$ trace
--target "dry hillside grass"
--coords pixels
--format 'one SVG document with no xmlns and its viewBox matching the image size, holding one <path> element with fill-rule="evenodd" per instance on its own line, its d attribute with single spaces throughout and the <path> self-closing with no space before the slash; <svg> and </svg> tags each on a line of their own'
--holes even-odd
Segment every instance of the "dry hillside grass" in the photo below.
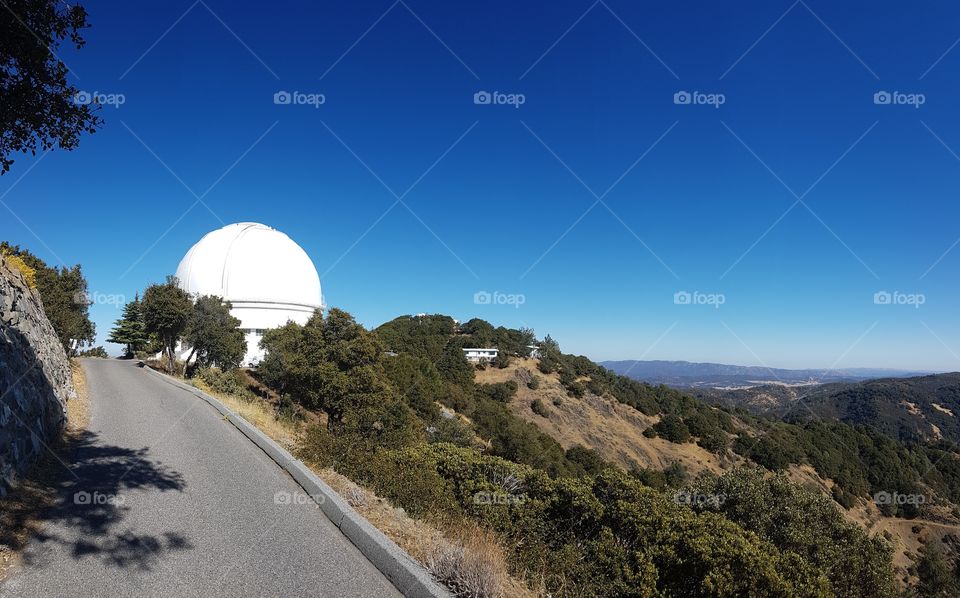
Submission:
<svg viewBox="0 0 960 598">
<path fill-rule="evenodd" d="M 659 416 L 649 416 L 610 397 L 601 397 L 588 392 L 581 398 L 569 397 L 557 374 L 542 374 L 537 369 L 537 359 L 516 359 L 505 369 L 493 367 L 477 371 L 475 379 L 478 383 L 494 383 L 515 380 L 519 388 L 509 407 L 513 414 L 536 425 L 540 430 L 554 438 L 566 449 L 578 444 L 596 450 L 603 458 L 628 470 L 634 467 L 663 469 L 675 462 L 681 462 L 692 476 L 706 469 L 719 474 L 741 460 L 738 456 L 723 459 L 693 443 L 675 444 L 660 438 L 647 438 L 641 433 L 659 420 Z M 548 416 L 544 417 L 533 412 L 531 405 L 535 399 L 540 399 Z M 528 388 L 525 381 L 531 375 L 539 379 L 539 387 L 535 390 Z"/>
</svg>

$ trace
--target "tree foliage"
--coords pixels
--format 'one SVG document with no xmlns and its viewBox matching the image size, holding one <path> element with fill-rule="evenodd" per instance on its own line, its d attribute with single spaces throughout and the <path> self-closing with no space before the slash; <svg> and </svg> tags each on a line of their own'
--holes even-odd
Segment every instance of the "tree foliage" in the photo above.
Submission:
<svg viewBox="0 0 960 598">
<path fill-rule="evenodd" d="M 148 334 L 155 334 L 160 340 L 167 358 L 167 368 L 170 373 L 174 372 L 176 360 L 176 350 L 193 310 L 193 302 L 189 294 L 178 286 L 176 277 L 169 275 L 164 283 L 151 285 L 145 290 L 142 301 L 142 310 L 145 329 Z"/>
<path fill-rule="evenodd" d="M 13 163 L 12 154 L 20 152 L 35 154 L 37 150 L 48 150 L 58 146 L 68 150 L 77 147 L 81 133 L 93 133 L 101 122 L 92 109 L 92 104 L 75 101 L 79 91 L 67 81 L 68 68 L 57 55 L 62 43 L 67 42 L 79 49 L 85 44 L 80 32 L 88 26 L 86 10 L 81 6 L 50 0 L 5 0 L 0 15 L 0 174 L 5 173 Z"/>
<path fill-rule="evenodd" d="M 279 329 L 267 331 L 261 342 L 266 354 L 258 369 L 263 381 L 275 390 L 289 396 L 295 401 L 309 409 L 320 409 L 328 414 L 330 431 L 350 442 L 359 442 L 367 446 L 402 446 L 422 435 L 423 431 L 410 407 L 403 401 L 382 367 L 383 349 L 379 339 L 354 321 L 351 315 L 333 307 L 325 318 L 318 310 L 303 327 L 292 322 Z"/>
<path fill-rule="evenodd" d="M 216 366 L 223 370 L 228 370 L 238 366 L 243 359 L 246 351 L 246 342 L 244 333 L 239 328 L 241 321 L 230 314 L 232 306 L 229 302 L 224 302 L 221 297 L 208 295 L 197 298 L 193 305 L 184 333 L 183 341 L 190 347 L 190 354 L 184 363 L 185 371 L 190 362 L 191 357 L 195 356 L 197 365 L 203 368 Z"/>
<path fill-rule="evenodd" d="M 121 318 L 115 321 L 114 327 L 111 331 L 107 341 L 125 346 L 125 353 L 126 357 L 132 357 L 147 346 L 149 339 L 143 318 L 141 302 L 137 294 L 133 301 L 128 302 L 124 307 Z"/>
</svg>

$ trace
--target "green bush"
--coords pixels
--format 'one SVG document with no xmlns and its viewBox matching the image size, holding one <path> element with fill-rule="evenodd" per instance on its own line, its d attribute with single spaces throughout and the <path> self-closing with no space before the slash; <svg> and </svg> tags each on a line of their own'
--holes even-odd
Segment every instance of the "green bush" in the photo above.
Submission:
<svg viewBox="0 0 960 598">
<path fill-rule="evenodd" d="M 109 356 L 105 349 L 101 346 L 96 346 L 96 347 L 79 352 L 78 357 L 88 357 L 101 358 L 105 359 L 110 357 Z"/>
<path fill-rule="evenodd" d="M 830 596 L 832 592 L 825 574 L 797 553 L 784 553 L 775 545 L 715 513 L 697 513 L 613 469 L 606 469 L 594 477 L 552 479 L 534 469 L 445 444 L 437 444 L 379 452 L 369 473 L 379 493 L 414 514 L 448 519 L 467 516 L 500 535 L 513 573 L 525 575 L 530 583 L 542 583 L 553 596 Z M 867 595 L 854 591 L 850 596 Z"/>
<path fill-rule="evenodd" d="M 691 437 L 690 432 L 680 417 L 672 414 L 667 414 L 662 416 L 661 420 L 654 425 L 653 428 L 657 435 L 671 442 L 680 444 L 688 442 Z"/>
<path fill-rule="evenodd" d="M 236 368 L 225 372 L 215 368 L 200 368 L 195 373 L 195 377 L 213 391 L 219 393 L 249 400 L 254 397 L 254 393 L 250 390 L 242 372 Z"/>
<path fill-rule="evenodd" d="M 541 399 L 537 398 L 531 402 L 531 410 L 536 414 L 541 416 L 545 418 L 549 418 L 549 413 Z"/>
<path fill-rule="evenodd" d="M 829 579 L 833 592 L 839 596 L 864 596 L 891 597 L 897 595 L 891 563 L 893 546 L 883 540 L 871 538 L 856 524 L 846 521 L 829 498 L 792 483 L 783 475 L 770 477 L 758 468 L 739 468 L 721 477 L 704 476 L 691 486 L 690 492 L 697 496 L 721 496 L 721 501 L 699 501 L 694 505 L 697 510 L 715 512 L 772 543 L 786 554 L 793 554 L 812 564 Z"/>
</svg>

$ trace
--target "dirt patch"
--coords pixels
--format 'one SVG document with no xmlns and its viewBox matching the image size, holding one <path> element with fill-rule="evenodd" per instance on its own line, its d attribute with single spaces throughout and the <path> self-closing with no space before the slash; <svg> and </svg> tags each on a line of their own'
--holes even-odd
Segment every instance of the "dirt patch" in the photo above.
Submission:
<svg viewBox="0 0 960 598">
<path fill-rule="evenodd" d="M 952 417 L 954 416 L 953 411 L 941 405 L 936 403 L 932 403 L 932 407 L 936 410 L 946 414 Z"/>
</svg>

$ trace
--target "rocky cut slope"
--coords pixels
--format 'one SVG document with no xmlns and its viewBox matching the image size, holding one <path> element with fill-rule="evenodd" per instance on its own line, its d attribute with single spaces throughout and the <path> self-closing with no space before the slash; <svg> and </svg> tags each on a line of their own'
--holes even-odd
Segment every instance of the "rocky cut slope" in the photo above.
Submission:
<svg viewBox="0 0 960 598">
<path fill-rule="evenodd" d="M 0 496 L 4 495 L 13 482 L 44 449 L 44 445 L 60 435 L 66 420 L 66 402 L 74 393 L 70 365 L 63 347 L 45 314 L 39 294 L 13 261 L 0 255 Z"/>
</svg>

